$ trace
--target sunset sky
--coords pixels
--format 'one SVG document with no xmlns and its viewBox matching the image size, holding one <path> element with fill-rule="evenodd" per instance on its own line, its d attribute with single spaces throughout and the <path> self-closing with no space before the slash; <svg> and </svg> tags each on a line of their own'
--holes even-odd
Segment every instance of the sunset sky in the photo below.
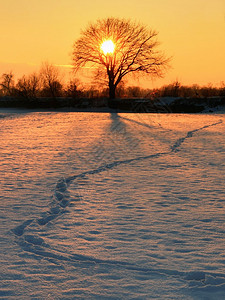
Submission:
<svg viewBox="0 0 225 300">
<path fill-rule="evenodd" d="M 85 28 L 89 22 L 93 22 L 100 18 L 111 17 L 131 18 L 142 23 L 159 32 L 158 38 L 161 43 L 160 47 L 167 55 L 173 57 L 171 62 L 172 68 L 166 75 L 164 79 L 144 81 L 139 80 L 136 84 L 151 88 L 177 80 L 184 84 L 193 84 L 206 85 L 210 83 L 219 86 L 225 79 L 225 0 L 115 0 L 111 1 L 99 0 L 0 0 L 0 24 L 1 32 L 0 61 L 0 74 L 11 70 L 18 76 L 30 73 L 40 68 L 42 62 L 47 61 L 55 65 L 64 66 L 64 70 L 68 70 L 72 62 L 71 55 L 73 42 L 79 37 L 80 30 Z"/>
</svg>

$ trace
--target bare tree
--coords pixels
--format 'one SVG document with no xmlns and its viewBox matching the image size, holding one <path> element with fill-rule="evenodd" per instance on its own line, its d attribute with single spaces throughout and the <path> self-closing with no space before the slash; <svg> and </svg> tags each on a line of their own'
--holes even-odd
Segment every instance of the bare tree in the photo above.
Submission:
<svg viewBox="0 0 225 300">
<path fill-rule="evenodd" d="M 51 64 L 47 62 L 46 62 L 44 63 L 43 63 L 40 71 L 40 75 L 45 93 L 46 93 L 53 98 L 60 96 L 62 88 L 62 84 L 60 82 L 60 76 L 58 68 Z"/>
<path fill-rule="evenodd" d="M 10 73 L 6 73 L 2 74 L 1 79 L 2 79 L 0 84 L 2 92 L 3 92 L 3 95 L 7 96 L 11 96 L 13 95 L 14 87 L 14 80 L 13 78 L 14 76 L 12 72 L 8 72 Z"/>
<path fill-rule="evenodd" d="M 127 20 L 115 18 L 106 18 L 89 25 L 84 31 L 81 31 L 81 37 L 74 43 L 73 50 L 73 63 L 76 71 L 85 66 L 94 67 L 96 70 L 98 77 L 103 74 L 107 77 L 109 92 L 109 96 L 111 99 L 115 98 L 116 89 L 118 85 L 124 77 L 131 73 L 161 77 L 168 66 L 168 60 L 162 53 L 157 50 L 158 43 L 156 38 L 158 33 L 138 23 Z"/>
<path fill-rule="evenodd" d="M 27 76 L 22 76 L 22 78 L 18 79 L 18 81 L 16 87 L 19 95 L 25 98 L 29 99 L 33 99 L 37 97 L 38 91 L 39 93 L 40 80 L 37 74 L 35 73 L 34 73 Z"/>
<path fill-rule="evenodd" d="M 82 90 L 79 80 L 75 78 L 71 79 L 70 80 L 67 84 L 67 85 L 65 89 L 65 93 L 67 97 L 70 97 L 77 98 L 82 95 Z"/>
</svg>

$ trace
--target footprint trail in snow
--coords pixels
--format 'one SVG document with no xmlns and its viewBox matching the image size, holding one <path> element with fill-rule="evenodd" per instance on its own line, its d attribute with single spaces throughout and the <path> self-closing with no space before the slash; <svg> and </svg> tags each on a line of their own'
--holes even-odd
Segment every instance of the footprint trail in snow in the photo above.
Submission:
<svg viewBox="0 0 225 300">
<path fill-rule="evenodd" d="M 93 265 L 100 264 L 107 265 L 108 268 L 120 268 L 132 271 L 144 272 L 146 274 L 163 274 L 167 276 L 177 276 L 183 280 L 188 280 L 198 282 L 210 281 L 210 277 L 213 282 L 213 276 L 217 276 L 216 282 L 220 282 L 222 286 L 225 285 L 225 275 L 203 272 L 183 272 L 175 270 L 164 269 L 157 267 L 147 268 L 149 267 L 141 267 L 131 262 L 120 261 L 96 258 L 86 255 L 65 253 L 62 251 L 58 250 L 46 243 L 44 239 L 32 233 L 31 225 L 35 227 L 39 226 L 42 227 L 47 226 L 49 222 L 53 222 L 57 218 L 59 218 L 70 209 L 70 204 L 78 202 L 82 200 L 82 197 L 78 191 L 76 196 L 71 197 L 69 189 L 70 185 L 80 179 L 85 178 L 87 179 L 89 176 L 102 173 L 124 165 L 128 165 L 136 162 L 153 159 L 153 160 L 180 151 L 181 145 L 195 134 L 207 128 L 219 125 L 224 121 L 220 120 L 219 121 L 190 131 L 184 137 L 180 138 L 171 146 L 169 151 L 163 152 L 122 160 L 115 161 L 110 163 L 103 164 L 97 168 L 79 173 L 66 178 L 62 178 L 57 182 L 51 202 L 49 206 L 49 210 L 37 218 L 27 220 L 12 230 L 15 235 L 17 244 L 25 251 L 41 257 L 57 264 L 61 262 L 67 262 L 75 265 L 78 263 L 87 263 Z M 77 190 L 79 190 L 79 182 L 77 182 Z M 29 233 L 26 232 L 29 227 Z"/>
</svg>

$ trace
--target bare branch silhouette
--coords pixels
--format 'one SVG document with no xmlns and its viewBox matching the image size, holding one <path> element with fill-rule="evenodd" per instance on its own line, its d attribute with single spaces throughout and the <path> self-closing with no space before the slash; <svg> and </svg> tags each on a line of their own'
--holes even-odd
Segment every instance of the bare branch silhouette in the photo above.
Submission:
<svg viewBox="0 0 225 300">
<path fill-rule="evenodd" d="M 123 78 L 123 77 L 133 73 L 152 76 L 155 77 L 162 77 L 168 66 L 169 59 L 165 57 L 163 53 L 157 50 L 158 43 L 157 38 L 158 33 L 138 23 L 128 20 L 113 18 L 108 18 L 106 19 L 98 20 L 96 23 L 90 24 L 85 30 L 81 31 L 81 37 L 74 43 L 73 50 L 73 63 L 76 71 L 83 67 L 97 68 L 96 69 L 99 75 L 100 73 L 99 69 L 104 69 L 108 80 L 109 92 L 110 98 L 115 98 L 115 94 L 116 88 Z M 106 54 L 101 51 L 101 45 L 106 40 L 111 40 L 115 45 L 115 52 Z"/>
<path fill-rule="evenodd" d="M 11 72 L 7 73 L 2 74 L 1 79 L 0 86 L 4 96 L 11 96 L 13 95 L 14 87 L 14 74 Z"/>
<path fill-rule="evenodd" d="M 18 94 L 23 97 L 29 99 L 34 99 L 37 97 L 40 87 L 40 80 L 37 74 L 35 73 L 34 73 L 27 76 L 23 75 L 18 81 L 16 86 Z"/>
<path fill-rule="evenodd" d="M 60 82 L 60 76 L 59 69 L 53 65 L 47 62 L 45 62 L 44 64 L 43 62 L 40 72 L 40 76 L 42 81 L 43 89 L 53 98 L 60 96 L 61 91 L 62 89 L 62 85 Z"/>
</svg>

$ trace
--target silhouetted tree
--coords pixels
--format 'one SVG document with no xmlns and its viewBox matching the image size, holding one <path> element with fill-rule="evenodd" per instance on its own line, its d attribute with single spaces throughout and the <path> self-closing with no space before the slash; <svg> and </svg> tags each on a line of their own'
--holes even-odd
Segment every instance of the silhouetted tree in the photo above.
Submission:
<svg viewBox="0 0 225 300">
<path fill-rule="evenodd" d="M 157 50 L 158 43 L 156 38 L 158 34 L 155 30 L 149 30 L 146 26 L 127 20 L 115 18 L 106 18 L 89 25 L 84 31 L 81 31 L 81 37 L 74 43 L 73 50 L 73 63 L 76 71 L 86 65 L 96 68 L 98 75 L 104 74 L 107 78 L 110 98 L 115 98 L 116 89 L 118 85 L 124 77 L 131 73 L 148 75 L 152 76 L 161 77 L 168 66 L 168 60 L 162 53 Z M 102 46 L 105 41 L 108 41 L 111 49 L 104 51 Z"/>
<path fill-rule="evenodd" d="M 39 76 L 35 73 L 34 73 L 27 76 L 22 76 L 22 78 L 18 79 L 18 81 L 16 87 L 17 91 L 19 96 L 29 99 L 33 99 L 37 97 L 39 90 L 40 84 L 40 80 Z"/>
<path fill-rule="evenodd" d="M 60 82 L 60 76 L 58 68 L 53 65 L 48 63 L 49 62 L 45 62 L 44 64 L 43 62 L 40 72 L 40 77 L 42 82 L 44 94 L 53 98 L 57 97 L 61 95 L 62 88 L 62 84 Z"/>
<path fill-rule="evenodd" d="M 127 88 L 127 96 L 133 98 L 142 97 L 142 92 L 140 87 L 136 86 L 131 86 Z"/>
<path fill-rule="evenodd" d="M 12 72 L 8 72 L 10 73 L 6 73 L 2 74 L 1 79 L 1 83 L 0 83 L 2 94 L 5 96 L 12 96 L 14 92 L 14 76 Z"/>
<path fill-rule="evenodd" d="M 82 89 L 81 89 L 79 80 L 74 78 L 75 79 L 71 79 L 68 83 L 65 89 L 65 95 L 68 97 L 77 98 L 81 96 L 82 96 Z"/>
<path fill-rule="evenodd" d="M 162 91 L 162 96 L 177 97 L 178 97 L 182 96 L 180 92 L 181 92 L 181 86 L 180 82 L 176 81 L 174 82 L 173 83 L 162 87 L 163 93 Z"/>
</svg>

